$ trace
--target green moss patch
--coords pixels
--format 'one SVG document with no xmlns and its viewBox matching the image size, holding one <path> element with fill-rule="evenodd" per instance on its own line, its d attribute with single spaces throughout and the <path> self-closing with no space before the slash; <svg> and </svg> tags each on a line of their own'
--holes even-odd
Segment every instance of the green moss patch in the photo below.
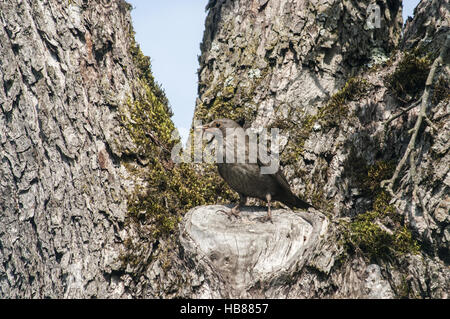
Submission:
<svg viewBox="0 0 450 319">
<path fill-rule="evenodd" d="M 328 127 L 338 126 L 344 118 L 349 116 L 348 102 L 355 101 L 366 95 L 370 87 L 369 83 L 365 80 L 360 78 L 353 78 L 355 77 L 349 79 L 346 83 L 343 88 L 333 95 L 328 102 L 325 107 L 321 108 L 316 116 L 317 118 L 323 126 Z"/>
<path fill-rule="evenodd" d="M 211 106 L 206 108 L 203 104 L 197 105 L 196 118 L 204 120 L 206 123 L 219 118 L 226 118 L 231 119 L 237 121 L 243 120 L 247 123 L 251 123 L 254 118 L 254 113 L 250 108 L 240 105 L 236 105 L 232 98 L 223 96 L 220 96 L 215 98 Z"/>
<path fill-rule="evenodd" d="M 426 80 L 432 63 L 428 55 L 423 57 L 421 57 L 417 50 L 415 51 L 407 52 L 399 63 L 395 71 L 385 78 L 385 85 L 396 97 L 403 100 L 418 97 L 424 89 Z"/>
<path fill-rule="evenodd" d="M 383 161 L 379 161 L 372 165 L 367 165 L 365 161 L 360 158 L 352 158 L 351 162 L 356 166 L 351 179 L 354 186 L 360 188 L 363 195 L 372 199 L 372 208 L 364 213 L 359 214 L 347 225 L 344 236 L 345 237 L 344 244 L 348 252 L 360 252 L 370 260 L 375 261 L 382 259 L 387 259 L 392 256 L 410 253 L 415 254 L 419 252 L 420 248 L 417 242 L 413 237 L 411 232 L 404 223 L 403 216 L 397 213 L 396 208 L 390 203 L 391 197 L 387 192 L 380 187 L 381 181 L 391 177 L 395 167 L 395 163 Z"/>
<path fill-rule="evenodd" d="M 256 109 L 252 108 L 254 94 L 256 89 L 268 74 L 269 68 L 263 69 L 255 69 L 247 75 L 253 78 L 247 85 L 222 78 L 212 87 L 202 94 L 203 100 L 208 100 L 208 103 L 201 103 L 197 105 L 195 113 L 195 118 L 208 122 L 220 118 L 228 118 L 237 121 L 242 121 L 246 123 L 252 123 L 256 117 Z M 210 83 L 200 83 L 199 87 L 209 87 Z"/>
<path fill-rule="evenodd" d="M 396 211 L 395 207 L 389 204 L 390 196 L 384 191 L 378 194 L 374 202 L 373 209 L 365 213 L 358 215 L 348 226 L 348 234 L 346 234 L 346 245 L 348 250 L 353 251 L 357 250 L 363 253 L 369 260 L 374 261 L 382 259 L 388 259 L 389 257 L 404 254 L 415 254 L 419 252 L 420 247 L 410 231 L 402 222 L 402 218 Z M 385 227 L 386 224 L 390 225 L 390 229 Z"/>
</svg>

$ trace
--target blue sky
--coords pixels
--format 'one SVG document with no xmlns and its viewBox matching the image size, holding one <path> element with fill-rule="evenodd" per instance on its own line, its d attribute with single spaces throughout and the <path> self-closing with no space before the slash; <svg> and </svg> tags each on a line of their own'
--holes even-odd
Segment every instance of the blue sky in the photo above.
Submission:
<svg viewBox="0 0 450 319">
<path fill-rule="evenodd" d="M 162 86 L 166 93 L 174 113 L 172 120 L 182 136 L 187 136 L 192 120 L 196 97 L 198 80 L 197 76 L 198 60 L 206 16 L 205 8 L 208 0 L 127 0 L 134 7 L 131 13 L 137 41 L 140 45 L 144 54 L 150 56 L 152 65 L 152 71 L 156 79 Z"/>
<path fill-rule="evenodd" d="M 414 9 L 420 1 L 421 0 L 403 0 L 403 18 L 404 22 L 406 20 L 408 16 L 413 16 L 413 13 Z"/>
<path fill-rule="evenodd" d="M 187 136 L 192 120 L 197 94 L 197 83 L 198 55 L 200 55 L 200 44 L 202 39 L 206 15 L 205 8 L 208 0 L 127 0 L 134 8 L 131 13 L 137 40 L 144 54 L 151 57 L 152 69 L 155 78 L 164 88 L 174 113 L 173 120 L 183 137 Z M 413 10 L 420 0 L 403 0 L 403 19 L 413 15 Z"/>
</svg>

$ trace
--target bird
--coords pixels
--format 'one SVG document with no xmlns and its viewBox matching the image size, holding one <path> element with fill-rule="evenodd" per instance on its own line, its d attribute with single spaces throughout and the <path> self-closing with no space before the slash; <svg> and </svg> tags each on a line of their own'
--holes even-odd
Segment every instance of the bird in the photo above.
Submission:
<svg viewBox="0 0 450 319">
<path fill-rule="evenodd" d="M 239 196 L 239 202 L 227 213 L 230 218 L 233 216 L 239 217 L 240 213 L 240 208 L 245 205 L 248 197 L 261 199 L 267 203 L 267 214 L 262 220 L 272 222 L 271 209 L 271 201 L 278 201 L 286 205 L 292 209 L 296 208 L 307 209 L 313 206 L 301 199 L 292 192 L 286 179 L 279 167 L 275 173 L 263 174 L 261 169 L 265 166 L 258 155 L 256 161 L 249 161 L 249 138 L 240 125 L 231 119 L 221 118 L 223 119 L 216 119 L 205 125 L 201 126 L 203 133 L 210 133 L 215 134 L 208 143 L 212 142 L 219 132 L 223 139 L 222 144 L 224 155 L 227 148 L 234 146 L 233 151 L 234 161 L 229 161 L 227 156 L 225 163 L 216 162 L 219 174 L 222 178 Z M 245 150 L 237 145 L 238 138 L 240 134 L 245 134 Z M 245 162 L 237 161 L 239 154 L 245 158 Z"/>
</svg>

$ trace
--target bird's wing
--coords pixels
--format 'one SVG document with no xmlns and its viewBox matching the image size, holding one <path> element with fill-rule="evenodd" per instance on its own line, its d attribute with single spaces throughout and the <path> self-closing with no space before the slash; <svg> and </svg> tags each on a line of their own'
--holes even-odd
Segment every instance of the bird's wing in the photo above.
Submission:
<svg viewBox="0 0 450 319">
<path fill-rule="evenodd" d="M 217 165 L 217 168 L 218 172 L 222 179 L 225 179 L 224 175 L 222 171 L 223 169 L 223 165 L 219 165 L 221 164 Z"/>
<path fill-rule="evenodd" d="M 290 186 L 280 168 L 279 167 L 277 172 L 273 174 L 269 174 L 269 176 L 271 176 L 283 190 L 286 193 L 292 193 Z M 266 167 L 270 165 L 270 163 L 266 164 L 264 164 L 258 156 L 257 161 L 258 166 L 261 167 L 266 166 Z"/>
<path fill-rule="evenodd" d="M 292 192 L 290 187 L 283 173 L 282 173 L 280 169 L 277 173 L 271 175 L 277 182 L 282 188 L 284 191 L 285 192 L 291 194 Z"/>
</svg>

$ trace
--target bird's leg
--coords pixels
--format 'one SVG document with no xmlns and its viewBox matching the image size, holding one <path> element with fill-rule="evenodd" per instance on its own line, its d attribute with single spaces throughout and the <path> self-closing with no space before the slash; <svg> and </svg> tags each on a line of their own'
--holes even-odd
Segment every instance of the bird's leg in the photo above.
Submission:
<svg viewBox="0 0 450 319">
<path fill-rule="evenodd" d="M 269 221 L 272 223 L 273 223 L 271 216 L 271 195 L 270 193 L 266 195 L 267 207 L 267 217 L 266 215 L 263 219 L 264 222 Z"/>
</svg>

